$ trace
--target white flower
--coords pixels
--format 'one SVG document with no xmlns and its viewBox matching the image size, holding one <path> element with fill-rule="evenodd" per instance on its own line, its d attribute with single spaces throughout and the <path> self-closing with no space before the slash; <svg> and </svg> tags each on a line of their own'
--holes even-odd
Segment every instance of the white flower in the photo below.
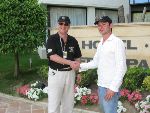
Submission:
<svg viewBox="0 0 150 113">
<path fill-rule="evenodd" d="M 75 88 L 78 93 L 79 89 L 79 88 L 77 87 Z"/>
<path fill-rule="evenodd" d="M 85 91 L 88 89 L 85 87 L 82 89 Z"/>
<path fill-rule="evenodd" d="M 39 83 L 39 81 L 34 82 L 36 83 L 31 84 L 31 87 L 36 87 Z"/>
<path fill-rule="evenodd" d="M 127 109 L 125 108 L 123 108 L 123 112 L 126 112 Z"/>
<path fill-rule="evenodd" d="M 140 104 L 141 104 L 140 107 L 143 108 L 146 104 L 148 102 L 144 101 L 141 101 Z"/>
<path fill-rule="evenodd" d="M 77 97 L 78 95 L 78 93 L 75 93 L 74 97 Z"/>
<path fill-rule="evenodd" d="M 83 95 L 86 95 L 86 92 L 83 92 Z"/>
<path fill-rule="evenodd" d="M 48 95 L 48 87 L 46 87 L 43 89 L 43 93 L 47 93 Z"/>
<path fill-rule="evenodd" d="M 91 89 L 87 89 L 87 94 L 91 94 Z"/>
<path fill-rule="evenodd" d="M 122 103 L 121 101 L 118 101 L 118 104 L 119 106 L 123 104 Z"/>
<path fill-rule="evenodd" d="M 150 102 L 150 96 L 149 94 L 146 98 L 146 101 L 149 102 Z"/>
<path fill-rule="evenodd" d="M 117 113 L 121 113 L 121 110 L 119 109 L 117 109 Z"/>
<path fill-rule="evenodd" d="M 123 110 L 124 107 L 123 106 L 119 106 L 119 109 Z"/>
<path fill-rule="evenodd" d="M 126 107 L 125 109 L 122 105 L 122 102 L 120 101 L 118 101 L 118 107 L 117 105 L 118 110 L 117 108 L 117 113 L 126 112 Z"/>
<path fill-rule="evenodd" d="M 81 100 L 81 97 L 79 96 L 78 95 L 77 100 Z"/>
<path fill-rule="evenodd" d="M 139 102 L 140 104 L 139 100 L 135 105 L 135 107 L 138 111 L 139 109 Z"/>
</svg>

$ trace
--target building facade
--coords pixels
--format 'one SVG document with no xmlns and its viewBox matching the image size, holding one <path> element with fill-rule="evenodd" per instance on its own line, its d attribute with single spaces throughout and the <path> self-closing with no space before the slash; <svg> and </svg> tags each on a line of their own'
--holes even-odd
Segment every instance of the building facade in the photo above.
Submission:
<svg viewBox="0 0 150 113">
<path fill-rule="evenodd" d="M 95 21 L 95 17 L 107 15 L 111 17 L 114 23 L 127 22 L 129 21 L 129 17 L 128 19 L 130 13 L 129 6 L 129 1 L 127 0 L 40 0 L 40 3 L 44 4 L 47 8 L 48 12 L 48 27 L 55 27 L 57 24 L 57 20 L 59 16 L 65 15 L 70 17 L 72 24 L 71 24 L 72 26 L 85 25 L 93 25 L 94 21 Z"/>
<path fill-rule="evenodd" d="M 70 17 L 71 21 L 71 26 L 78 26 L 87 25 L 89 26 L 94 25 L 95 19 L 95 17 L 99 16 L 103 16 L 106 15 L 110 16 L 114 24 L 115 23 L 120 23 L 139 22 L 150 22 L 150 5 L 149 0 L 102 0 L 104 1 L 100 0 L 40 0 L 39 2 L 47 7 L 48 15 L 47 22 L 48 28 L 52 28 L 52 29 L 57 26 L 57 21 L 59 17 L 60 16 L 65 15 Z M 39 47 L 38 52 L 41 58 L 46 58 L 46 51 L 45 47 Z M 46 32 L 50 35 L 51 34 L 50 31 Z"/>
</svg>

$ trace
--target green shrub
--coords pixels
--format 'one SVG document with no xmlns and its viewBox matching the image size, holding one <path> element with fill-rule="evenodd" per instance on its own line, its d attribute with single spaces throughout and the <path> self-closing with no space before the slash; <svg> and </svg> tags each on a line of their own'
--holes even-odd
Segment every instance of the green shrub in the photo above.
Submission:
<svg viewBox="0 0 150 113">
<path fill-rule="evenodd" d="M 129 68 L 124 77 L 123 84 L 122 83 L 122 88 L 127 88 L 129 90 L 133 91 L 137 89 L 140 89 L 142 85 L 143 81 L 146 76 L 148 71 L 142 68 L 135 67 L 133 68 Z"/>
<path fill-rule="evenodd" d="M 42 80 L 47 81 L 48 77 L 48 66 L 44 65 L 42 65 L 39 69 L 37 73 L 38 73 Z"/>
<path fill-rule="evenodd" d="M 146 76 L 148 77 L 145 77 L 142 84 L 144 84 L 142 86 L 146 91 L 150 91 L 150 76 Z"/>
<path fill-rule="evenodd" d="M 97 79 L 97 69 L 89 69 L 89 70 L 82 72 L 81 73 L 81 81 L 79 85 L 79 86 L 84 87 L 88 87 L 92 84 L 95 84 Z"/>
</svg>

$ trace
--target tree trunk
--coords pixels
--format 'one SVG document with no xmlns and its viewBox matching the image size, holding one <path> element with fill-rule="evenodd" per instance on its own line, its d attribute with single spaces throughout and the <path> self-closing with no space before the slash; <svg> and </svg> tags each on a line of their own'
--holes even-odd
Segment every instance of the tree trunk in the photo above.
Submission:
<svg viewBox="0 0 150 113">
<path fill-rule="evenodd" d="M 14 55 L 15 59 L 15 64 L 14 77 L 18 77 L 19 75 L 19 56 L 17 51 Z"/>
</svg>

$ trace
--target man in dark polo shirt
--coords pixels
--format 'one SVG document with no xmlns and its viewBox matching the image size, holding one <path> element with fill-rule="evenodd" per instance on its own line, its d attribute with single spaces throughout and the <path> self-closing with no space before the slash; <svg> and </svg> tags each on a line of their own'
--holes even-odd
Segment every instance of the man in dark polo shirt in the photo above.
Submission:
<svg viewBox="0 0 150 113">
<path fill-rule="evenodd" d="M 65 16 L 60 16 L 58 20 L 58 31 L 57 33 L 52 35 L 48 38 L 46 47 L 48 60 L 49 62 L 48 82 L 48 113 L 73 113 L 74 99 L 74 90 L 75 74 L 75 70 L 77 70 L 80 62 L 81 53 L 77 40 L 73 37 L 67 34 L 70 27 L 70 22 L 71 24 L 69 17 Z"/>
</svg>

